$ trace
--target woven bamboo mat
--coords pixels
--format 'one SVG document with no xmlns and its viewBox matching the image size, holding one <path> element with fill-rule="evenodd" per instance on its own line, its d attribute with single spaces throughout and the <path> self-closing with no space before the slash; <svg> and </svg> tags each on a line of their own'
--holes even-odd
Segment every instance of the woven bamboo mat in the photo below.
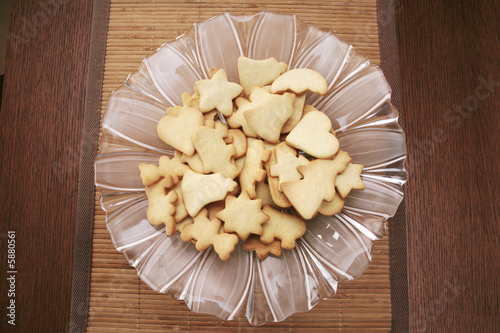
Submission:
<svg viewBox="0 0 500 333">
<path fill-rule="evenodd" d="M 115 250 L 105 224 L 105 216 L 99 205 L 99 193 L 96 192 L 90 299 L 88 325 L 88 332 L 135 332 L 139 330 L 188 331 L 219 331 L 223 332 L 246 331 L 291 331 L 368 332 L 391 331 L 391 310 L 388 236 L 375 243 L 372 263 L 362 277 L 353 281 L 342 282 L 334 299 L 322 301 L 310 312 L 295 314 L 281 323 L 270 323 L 260 327 L 252 328 L 244 317 L 228 323 L 212 316 L 190 312 L 184 302 L 153 291 L 139 279 L 134 268 L 129 265 L 123 254 Z M 248 14 L 265 10 L 295 14 L 300 20 L 313 23 L 321 28 L 332 31 L 338 36 L 351 44 L 375 64 L 380 64 L 377 24 L 376 0 L 344 0 L 286 1 L 282 0 L 226 1 L 171 1 L 111 0 L 103 92 L 102 113 L 106 108 L 108 95 L 121 85 L 128 74 L 137 69 L 143 59 L 161 45 L 188 30 L 194 22 L 206 19 L 222 12 L 229 12 L 233 14 Z"/>
</svg>

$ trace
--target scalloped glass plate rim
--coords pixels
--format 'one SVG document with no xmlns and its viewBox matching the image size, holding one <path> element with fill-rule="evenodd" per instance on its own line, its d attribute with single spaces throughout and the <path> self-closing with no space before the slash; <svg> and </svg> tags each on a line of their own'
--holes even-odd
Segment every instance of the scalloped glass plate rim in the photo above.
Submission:
<svg viewBox="0 0 500 333">
<path fill-rule="evenodd" d="M 145 64 L 146 59 L 150 58 L 175 41 L 178 41 L 179 39 L 188 38 L 188 34 L 199 24 L 216 20 L 219 16 L 225 16 L 229 20 L 238 20 L 242 22 L 249 21 L 257 17 L 269 14 L 275 15 L 292 16 L 295 22 L 298 20 L 295 15 L 275 12 L 268 12 L 264 11 L 250 15 L 233 15 L 226 13 L 214 16 L 206 20 L 195 23 L 192 28 L 176 38 L 174 41 L 164 43 L 155 51 L 146 57 L 140 66 L 137 71 L 130 73 L 125 80 L 124 84 L 110 94 L 110 97 L 118 91 L 119 89 L 128 85 L 130 79 L 140 72 Z M 140 198 L 129 202 L 119 210 L 108 216 L 108 210 L 105 205 L 104 200 L 105 196 L 101 196 L 100 203 L 101 203 L 101 207 L 106 213 L 106 225 L 113 241 L 113 245 L 123 253 L 131 265 L 136 268 L 138 274 L 144 282 L 154 290 L 162 292 L 168 291 L 169 294 L 178 299 L 184 299 L 189 308 L 194 311 L 192 305 L 185 297 L 187 295 L 182 295 L 176 294 L 176 291 L 165 287 L 160 289 L 152 282 L 140 274 L 142 273 L 137 267 L 138 260 L 134 260 L 125 252 L 120 249 L 113 236 L 113 231 L 107 222 L 112 219 L 113 216 L 124 210 L 144 201 L 144 198 Z M 393 130 L 402 131 L 397 121 L 398 117 L 397 112 L 390 102 L 390 89 L 389 92 L 389 99 L 381 102 L 381 104 L 387 103 L 395 114 L 395 117 L 391 118 L 392 122 Z M 195 256 L 186 268 L 186 270 L 190 270 L 190 266 L 195 265 L 197 260 L 201 258 L 207 258 L 210 254 L 211 250 L 208 250 L 204 253 L 199 253 L 196 257 Z M 300 240 L 300 242 L 303 246 L 302 252 L 302 256 L 309 255 L 317 251 L 309 246 L 306 241 Z M 400 180 L 396 182 L 398 185 L 402 185 L 406 181 L 407 175 L 404 166 L 404 162 L 406 158 L 406 150 L 404 156 L 402 159 L 402 168 L 399 170 L 403 175 Z M 314 302 L 310 303 L 305 310 L 299 310 L 295 309 L 291 314 L 298 312 L 302 312 L 310 310 L 318 301 L 325 297 L 319 297 Z M 245 311 L 247 317 L 252 324 L 260 325 L 266 322 L 268 320 L 253 322 L 249 316 L 249 312 Z M 313 24 L 302 22 L 306 27 L 317 29 L 322 32 L 326 32 Z M 364 226 L 354 225 L 352 226 L 363 233 L 362 227 Z M 106 189 L 106 187 L 100 187 L 98 184 L 98 176 L 96 171 L 96 184 L 99 189 L 102 188 Z M 342 84 L 346 86 L 349 82 L 349 79 L 345 78 Z M 151 95 L 150 97 L 160 103 L 163 102 L 156 97 Z M 314 255 L 310 255 L 312 259 L 321 261 L 322 259 L 315 258 Z M 137 143 L 131 138 L 124 138 L 133 143 Z M 233 313 L 225 320 L 234 319 Z M 248 297 L 248 286 L 245 290 L 245 297 Z M 369 66 L 373 68 L 379 68 L 370 63 Z M 253 282 L 250 278 L 247 282 L 248 285 Z M 113 129 L 106 125 L 107 129 L 113 131 Z M 290 57 L 290 63 L 293 58 L 293 53 Z M 165 153 L 157 150 L 154 153 Z M 321 267 L 321 263 L 319 262 L 315 264 Z M 238 306 L 233 312 L 240 310 Z M 333 35 L 332 31 L 328 31 L 327 33 Z M 96 160 L 101 156 L 103 155 L 99 154 Z M 328 265 L 325 261 L 322 265 Z M 342 131 L 341 135 L 347 133 Z M 175 279 L 173 280 L 171 284 L 175 283 Z M 252 264 L 251 269 L 255 270 Z M 210 313 L 205 311 L 199 311 L 201 312 Z M 199 67 L 205 70 L 203 66 Z M 105 114 L 109 111 L 107 108 Z M 127 192 L 127 193 L 131 194 L 134 192 Z M 352 48 L 350 44 L 348 48 Z M 402 196 L 398 203 L 402 200 Z M 276 318 L 274 314 L 272 318 Z M 206 76 L 206 73 L 202 73 Z M 109 186 L 107 189 L 111 189 Z M 116 189 L 118 192 L 120 189 Z M 116 134 L 121 135 L 117 132 Z M 356 222 L 354 219 L 351 220 Z M 285 318 L 288 317 L 289 313 Z"/>
</svg>

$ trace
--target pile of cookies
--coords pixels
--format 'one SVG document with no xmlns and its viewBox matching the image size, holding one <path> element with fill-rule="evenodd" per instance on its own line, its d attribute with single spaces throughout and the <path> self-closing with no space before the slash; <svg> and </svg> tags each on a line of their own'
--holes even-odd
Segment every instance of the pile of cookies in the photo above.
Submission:
<svg viewBox="0 0 500 333">
<path fill-rule="evenodd" d="M 148 199 L 147 219 L 154 225 L 165 224 L 167 236 L 179 231 L 182 240 L 194 242 L 198 250 L 202 251 L 212 246 L 222 260 L 228 260 L 240 238 L 244 241 L 244 250 L 255 250 L 261 260 L 270 253 L 279 256 L 282 249 L 294 249 L 297 239 L 303 236 L 306 230 L 307 221 L 318 214 L 329 215 L 337 214 L 343 208 L 344 200 L 352 189 L 365 189 L 360 176 L 363 166 L 352 163 L 348 153 L 341 150 L 330 120 L 324 113 L 305 103 L 306 92 L 325 94 L 328 89 L 326 80 L 318 72 L 308 69 L 287 69 L 287 65 L 272 58 L 258 61 L 241 56 L 238 60 L 239 83 L 229 82 L 224 69 L 210 69 L 210 79 L 196 81 L 193 95 L 186 92 L 182 96 L 182 105 L 168 108 L 165 115 L 158 123 L 157 131 L 160 139 L 175 149 L 174 157 L 162 156 L 157 165 L 139 164 L 140 174 Z"/>
</svg>

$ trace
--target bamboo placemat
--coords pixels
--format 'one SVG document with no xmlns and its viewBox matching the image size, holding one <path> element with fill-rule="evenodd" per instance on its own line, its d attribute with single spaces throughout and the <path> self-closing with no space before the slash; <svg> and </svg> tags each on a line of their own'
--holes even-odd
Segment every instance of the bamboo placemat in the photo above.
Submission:
<svg viewBox="0 0 500 333">
<path fill-rule="evenodd" d="M 269 323 L 261 327 L 251 327 L 244 317 L 231 322 L 225 322 L 210 315 L 199 314 L 189 311 L 183 301 L 178 301 L 167 295 L 156 293 L 143 283 L 121 253 L 114 248 L 105 224 L 105 216 L 99 205 L 99 193 L 96 192 L 89 310 L 87 330 L 91 332 L 135 332 L 139 330 L 188 331 L 288 331 L 292 330 L 305 331 L 391 331 L 391 304 L 389 258 L 389 240 L 388 235 L 375 243 L 372 263 L 360 279 L 340 283 L 335 299 L 321 301 L 315 308 L 306 313 L 298 313 L 279 323 Z M 375 64 L 380 64 L 377 24 L 377 0 L 353 0 L 335 1 L 327 0 L 305 1 L 262 0 L 250 1 L 167 1 L 113 0 L 110 4 L 109 19 L 101 112 L 106 109 L 108 95 L 121 85 L 128 74 L 137 69 L 143 59 L 165 42 L 170 41 L 190 28 L 192 24 L 223 12 L 234 14 L 249 14 L 264 10 L 295 14 L 302 21 L 314 23 L 321 28 L 332 31 L 338 36 L 351 44 Z"/>
</svg>

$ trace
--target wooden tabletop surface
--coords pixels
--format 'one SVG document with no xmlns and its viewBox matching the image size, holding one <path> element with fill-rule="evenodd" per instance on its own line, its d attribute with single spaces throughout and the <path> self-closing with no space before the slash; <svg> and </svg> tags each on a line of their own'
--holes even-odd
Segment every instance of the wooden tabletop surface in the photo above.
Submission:
<svg viewBox="0 0 500 333">
<path fill-rule="evenodd" d="M 500 284 L 499 246 L 500 158 L 500 24 L 497 16 L 500 11 L 500 1 L 403 1 L 396 6 L 396 11 L 402 103 L 402 124 L 407 136 L 409 181 L 406 187 L 406 204 L 408 224 L 408 259 L 411 332 L 500 332 Z M 0 162 L 1 306 L 0 331 L 45 332 L 66 332 L 69 322 L 80 148 L 92 17 L 92 1 L 47 1 L 23 0 L 13 2 L 5 77 L 0 117 Z M 16 249 L 16 328 L 8 326 L 5 310 L 8 305 L 7 242 L 9 231 L 15 231 Z"/>
</svg>

